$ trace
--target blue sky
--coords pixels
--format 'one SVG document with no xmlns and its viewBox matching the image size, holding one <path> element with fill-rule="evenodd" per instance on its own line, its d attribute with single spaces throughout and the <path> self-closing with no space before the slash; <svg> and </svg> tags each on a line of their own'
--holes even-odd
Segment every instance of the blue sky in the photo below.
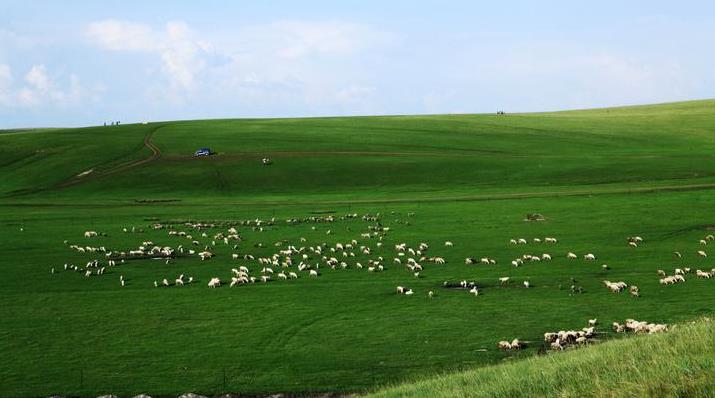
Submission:
<svg viewBox="0 0 715 398">
<path fill-rule="evenodd" d="M 478 112 L 507 111 L 536 111 L 672 101 L 715 97 L 715 3 L 708 1 L 602 1 L 594 2 L 562 1 L 200 1 L 28 1 L 0 0 L 0 128 L 43 126 L 74 126 L 100 124 L 106 120 L 135 121 L 238 117 L 270 117 Z"/>
</svg>

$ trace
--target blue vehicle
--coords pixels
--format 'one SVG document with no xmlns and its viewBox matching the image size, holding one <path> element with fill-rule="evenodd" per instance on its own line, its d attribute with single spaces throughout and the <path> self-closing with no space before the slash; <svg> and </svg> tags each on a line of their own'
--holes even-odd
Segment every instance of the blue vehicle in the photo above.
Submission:
<svg viewBox="0 0 715 398">
<path fill-rule="evenodd" d="M 209 156 L 213 154 L 213 153 L 210 148 L 206 147 L 202 148 L 201 148 L 195 152 L 193 156 L 196 157 L 205 156 Z"/>
</svg>

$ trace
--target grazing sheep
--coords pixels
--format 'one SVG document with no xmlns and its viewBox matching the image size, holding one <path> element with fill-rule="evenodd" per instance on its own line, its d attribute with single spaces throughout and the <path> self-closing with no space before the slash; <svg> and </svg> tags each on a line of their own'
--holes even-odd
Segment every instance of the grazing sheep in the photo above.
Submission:
<svg viewBox="0 0 715 398">
<path fill-rule="evenodd" d="M 710 279 L 712 275 L 710 274 L 712 273 L 701 271 L 703 270 L 698 269 L 697 271 L 696 269 L 696 276 L 700 278 Z"/>
<path fill-rule="evenodd" d="M 446 241 L 444 245 L 447 247 L 453 247 L 453 242 L 449 241 Z"/>
<path fill-rule="evenodd" d="M 204 251 L 199 253 L 198 254 L 202 261 L 208 259 L 212 258 L 214 256 L 213 253 L 212 253 L 208 251 Z"/>
<path fill-rule="evenodd" d="M 529 288 L 530 286 L 530 285 L 529 281 L 524 281 L 523 284 L 525 288 Z"/>
<path fill-rule="evenodd" d="M 595 319 L 589 319 L 588 321 L 588 325 L 591 327 L 593 327 L 597 325 L 597 318 L 593 318 Z"/>
<path fill-rule="evenodd" d="M 584 256 L 584 259 L 587 261 L 593 261 L 597 258 L 593 254 L 589 253 Z"/>
<path fill-rule="evenodd" d="M 571 260 L 576 259 L 577 259 L 577 255 L 575 253 L 569 252 L 567 254 L 567 259 Z"/>
<path fill-rule="evenodd" d="M 614 329 L 617 333 L 628 332 L 641 333 L 645 333 L 652 334 L 667 331 L 667 324 L 658 324 L 650 323 L 643 321 L 637 321 L 633 319 L 627 319 L 624 325 L 619 324 L 614 321 Z"/>
<path fill-rule="evenodd" d="M 613 328 L 616 333 L 621 333 L 625 331 L 625 325 L 615 322 L 613 322 Z"/>
<path fill-rule="evenodd" d="M 309 276 L 319 277 L 318 276 L 318 272 L 315 270 L 310 270 L 309 272 Z"/>
<path fill-rule="evenodd" d="M 435 293 L 431 290 L 429 291 L 428 292 L 428 296 L 429 298 L 433 298 L 434 294 Z"/>
<path fill-rule="evenodd" d="M 629 291 L 630 295 L 637 298 L 640 297 L 640 292 L 638 286 L 634 285 L 633 285 L 629 287 Z"/>
<path fill-rule="evenodd" d="M 611 282 L 607 280 L 604 280 L 603 282 L 605 286 L 611 290 L 612 292 L 616 293 L 620 292 L 628 286 L 625 282 Z"/>
<path fill-rule="evenodd" d="M 500 277 L 499 280 L 500 284 L 504 285 L 509 283 L 510 277 Z"/>
<path fill-rule="evenodd" d="M 696 252 L 698 253 L 697 254 L 702 257 L 707 257 L 707 253 L 704 251 L 700 250 Z"/>
</svg>

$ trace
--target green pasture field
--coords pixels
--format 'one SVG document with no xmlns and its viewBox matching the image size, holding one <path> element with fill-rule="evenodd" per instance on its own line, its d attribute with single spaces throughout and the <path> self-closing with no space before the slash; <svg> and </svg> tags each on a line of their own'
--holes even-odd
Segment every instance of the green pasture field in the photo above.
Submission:
<svg viewBox="0 0 715 398">
<path fill-rule="evenodd" d="M 715 100 L 684 103 L 542 114 L 401 116 L 379 117 L 190 121 L 0 133 L 0 331 L 0 396 L 29 397 L 48 395 L 95 396 L 103 393 L 171 396 L 182 392 L 264 394 L 281 392 L 297 394 L 360 392 L 458 370 L 470 369 L 543 354 L 542 333 L 584 327 L 588 319 L 599 318 L 599 341 L 613 338 L 609 323 L 630 318 L 671 324 L 714 313 L 715 280 L 686 275 L 686 282 L 670 286 L 659 285 L 656 271 L 688 267 L 710 271 L 715 262 L 695 252 L 710 249 L 697 241 L 715 233 Z M 296 270 L 300 278 L 212 289 L 206 283 L 214 276 L 230 282 L 231 269 L 245 264 L 258 277 L 262 267 L 256 261 L 232 260 L 231 253 L 267 257 L 291 245 L 305 248 L 309 265 L 320 264 L 318 278 Z M 98 276 L 84 277 L 84 264 L 97 258 L 106 267 L 105 253 L 79 253 L 69 245 L 100 247 L 114 252 L 134 250 L 144 242 L 216 253 L 210 261 L 187 255 L 172 260 L 128 259 Z M 430 245 L 423 255 L 445 257 L 444 266 L 420 261 L 424 268 L 418 277 L 395 261 L 395 245 L 404 242 L 415 250 L 422 241 Z M 333 270 L 307 249 L 325 243 L 329 248 L 355 239 L 373 252 L 342 258 L 342 251 L 324 253 L 348 264 Z M 601 284 L 604 279 L 640 286 L 641 298 L 612 293 Z M 526 350 L 508 353 L 497 350 L 496 341 L 518 338 L 528 342 Z M 235 248 L 211 237 L 235 225 L 242 239 Z M 553 260 L 513 267 L 509 262 L 525 254 L 552 254 Z M 154 281 L 173 280 L 181 274 L 195 277 L 192 285 L 154 288 Z M 476 281 L 480 296 L 442 285 L 463 280 Z M 383 256 L 384 272 L 367 272 L 367 261 Z M 496 265 L 465 265 L 465 257 L 497 259 Z M 362 237 L 377 225 L 388 228 L 378 249 L 378 237 Z M 193 159 L 193 151 L 208 145 L 217 155 Z M 191 233 L 200 244 L 167 233 L 170 228 Z M 645 240 L 637 249 L 628 246 L 626 238 L 637 234 Z M 535 244 L 532 238 L 557 237 L 558 245 Z M 412 297 L 394 293 L 397 285 L 413 288 Z M 530 212 L 544 215 L 544 221 L 524 221 Z M 217 224 L 199 231 L 185 222 Z M 528 238 L 527 245 L 510 245 L 511 238 Z M 64 264 L 80 266 L 82 272 L 64 271 Z M 582 260 L 586 252 L 597 255 L 594 263 Z M 579 254 L 579 260 L 566 260 L 567 251 Z M 260 162 L 264 156 L 274 160 L 269 167 Z M 88 230 L 103 234 L 85 239 Z M 379 221 L 361 219 L 363 215 L 377 216 Z M 510 276 L 507 286 L 497 278 Z M 260 218 L 263 230 L 253 227 Z"/>
</svg>

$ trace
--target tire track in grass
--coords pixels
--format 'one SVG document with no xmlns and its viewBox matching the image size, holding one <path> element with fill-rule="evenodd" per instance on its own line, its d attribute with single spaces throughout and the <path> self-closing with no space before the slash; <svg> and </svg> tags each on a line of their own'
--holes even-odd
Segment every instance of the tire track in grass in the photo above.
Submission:
<svg viewBox="0 0 715 398">
<path fill-rule="evenodd" d="M 213 205 L 275 206 L 312 206 L 345 205 L 378 204 L 461 202 L 503 200 L 513 200 L 539 198 L 548 198 L 629 194 L 638 194 L 662 192 L 677 192 L 715 190 L 715 182 L 705 184 L 673 185 L 650 187 L 618 188 L 607 189 L 563 191 L 529 192 L 456 196 L 440 196 L 406 197 L 383 199 L 324 200 L 252 200 L 240 201 L 212 202 Z M 0 206 L 11 207 L 34 207 L 53 206 L 78 207 L 76 203 L 39 202 L 33 203 L 7 202 L 0 202 Z M 86 204 L 86 207 L 119 207 L 126 206 L 130 202 L 118 203 L 100 202 Z M 204 203 L 181 202 L 173 205 L 190 207 L 195 206 L 205 206 Z M 149 206 L 166 204 L 162 202 L 155 203 L 148 202 L 140 204 Z M 136 201 L 132 201 L 131 205 L 137 205 Z"/>
<path fill-rule="evenodd" d="M 320 205 L 348 205 L 371 204 L 416 203 L 462 202 L 521 199 L 569 197 L 623 194 L 632 194 L 709 190 L 715 189 L 715 183 L 705 183 L 703 184 L 670 185 L 647 187 L 606 188 L 602 189 L 530 192 L 500 193 L 477 195 L 407 197 L 380 199 L 325 200 L 306 200 L 302 201 L 298 199 L 284 200 L 265 200 L 233 201 L 221 203 L 227 205 Z M 183 205 L 191 206 L 190 202 Z"/>
<path fill-rule="evenodd" d="M 152 153 L 149 157 L 124 163 L 116 166 L 107 170 L 88 174 L 84 177 L 74 176 L 58 184 L 54 188 L 62 188 L 79 184 L 88 181 L 92 179 L 109 175 L 128 170 L 159 159 L 161 156 L 161 150 L 151 140 L 153 134 L 163 126 L 157 126 L 157 127 L 147 132 L 144 138 L 144 147 L 149 149 Z"/>
<path fill-rule="evenodd" d="M 94 168 L 101 166 L 101 164 L 73 176 L 48 187 L 40 187 L 24 189 L 8 193 L 3 197 L 16 197 L 36 193 L 66 188 L 80 184 L 130 169 L 158 160 L 161 156 L 161 150 L 151 140 L 154 133 L 164 126 L 160 125 L 153 128 L 146 133 L 143 142 L 143 148 L 147 148 L 152 152 L 150 156 L 146 158 L 125 162 L 106 170 L 94 172 Z"/>
</svg>

